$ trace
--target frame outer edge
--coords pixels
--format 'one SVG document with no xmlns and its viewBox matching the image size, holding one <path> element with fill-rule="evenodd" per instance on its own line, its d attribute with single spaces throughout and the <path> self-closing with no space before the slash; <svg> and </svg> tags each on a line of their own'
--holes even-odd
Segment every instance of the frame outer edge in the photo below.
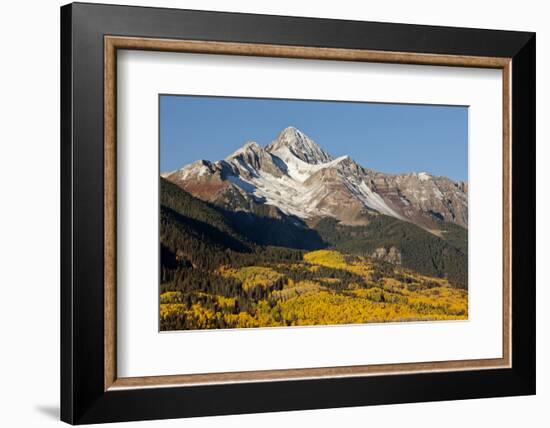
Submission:
<svg viewBox="0 0 550 428">
<path fill-rule="evenodd" d="M 518 376 L 522 392 L 528 394 L 536 394 L 536 215 L 536 33 L 531 33 L 529 39 L 512 59 L 512 109 L 514 113 L 512 117 L 512 170 L 521 168 L 521 173 L 513 173 L 512 207 L 517 206 L 512 211 L 512 258 L 515 265 L 512 270 L 512 306 L 513 353 L 512 357 L 514 373 Z"/>
<path fill-rule="evenodd" d="M 73 60 L 72 23 L 72 4 L 60 7 L 60 21 L 61 25 L 60 40 L 60 126 L 61 133 L 60 148 L 60 163 L 61 167 L 60 180 L 61 193 L 60 202 L 60 222 L 61 238 L 60 247 L 61 251 L 60 266 L 61 286 L 60 317 L 61 326 L 60 345 L 60 420 L 69 423 L 74 423 L 74 398 L 73 331 L 73 274 L 72 267 L 73 259 L 72 255 L 73 223 L 72 197 L 73 187 L 72 175 L 73 171 L 72 111 L 73 103 L 73 85 L 72 64 Z"/>
<path fill-rule="evenodd" d="M 112 35 L 154 37 L 159 33 L 153 22 L 158 19 L 163 21 L 162 38 L 219 41 L 241 43 L 265 43 L 259 39 L 279 39 L 271 44 L 280 45 L 327 47 L 352 49 L 356 48 L 381 51 L 397 51 L 393 46 L 400 43 L 408 46 L 402 52 L 488 57 L 490 56 L 508 58 L 513 57 L 529 39 L 532 33 L 521 31 L 511 31 L 479 28 L 457 27 L 396 22 L 382 22 L 347 19 L 315 18 L 304 16 L 277 15 L 191 9 L 183 9 L 172 7 L 153 7 L 84 3 L 72 3 L 77 10 L 86 15 L 90 22 L 110 17 L 109 23 L 101 23 L 105 27 L 119 27 L 122 31 L 105 32 Z M 124 17 L 124 24 L 118 26 L 112 21 L 115 16 Z M 268 34 L 276 21 L 281 26 L 275 35 Z M 215 29 L 205 29 L 200 23 L 209 20 Z M 139 30 L 133 29 L 129 31 L 121 28 L 137 25 L 141 26 Z M 155 17 L 151 21 L 145 15 Z M 343 32 L 342 25 L 347 27 Z M 484 43 L 478 42 L 483 38 Z"/>
</svg>

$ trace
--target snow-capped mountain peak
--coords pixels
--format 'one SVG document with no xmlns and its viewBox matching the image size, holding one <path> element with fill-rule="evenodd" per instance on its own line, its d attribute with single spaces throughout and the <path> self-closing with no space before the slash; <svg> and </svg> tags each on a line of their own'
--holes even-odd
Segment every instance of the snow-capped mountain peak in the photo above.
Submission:
<svg viewBox="0 0 550 428">
<path fill-rule="evenodd" d="M 294 127 L 290 126 L 281 131 L 281 132 L 276 140 L 266 147 L 267 151 L 280 157 L 286 157 L 288 152 L 300 160 L 309 164 L 318 164 L 325 163 L 332 160 L 333 158 L 304 133 Z"/>
</svg>

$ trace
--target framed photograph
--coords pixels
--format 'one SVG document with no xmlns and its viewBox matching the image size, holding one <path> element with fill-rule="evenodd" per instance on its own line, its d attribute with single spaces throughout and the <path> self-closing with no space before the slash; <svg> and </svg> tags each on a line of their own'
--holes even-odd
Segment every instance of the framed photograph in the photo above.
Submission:
<svg viewBox="0 0 550 428">
<path fill-rule="evenodd" d="M 62 193 L 61 374 L 61 418 L 72 424 L 123 421 L 535 394 L 535 37 L 533 33 L 75 3 L 61 8 L 61 188 Z"/>
</svg>

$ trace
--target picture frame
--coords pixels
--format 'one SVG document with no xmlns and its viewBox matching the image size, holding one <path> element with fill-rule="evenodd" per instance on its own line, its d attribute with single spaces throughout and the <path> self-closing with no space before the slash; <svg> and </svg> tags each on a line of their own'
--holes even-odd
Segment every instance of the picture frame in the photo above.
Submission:
<svg viewBox="0 0 550 428">
<path fill-rule="evenodd" d="M 535 33 L 213 12 L 74 3 L 61 7 L 61 420 L 77 424 L 355 406 L 535 394 Z M 331 367 L 121 378 L 117 376 L 117 301 L 116 286 L 117 264 L 117 50 L 132 50 L 400 64 L 457 66 L 503 70 L 503 159 L 486 159 L 503 164 L 503 347 L 502 358 L 376 365 Z"/>
</svg>

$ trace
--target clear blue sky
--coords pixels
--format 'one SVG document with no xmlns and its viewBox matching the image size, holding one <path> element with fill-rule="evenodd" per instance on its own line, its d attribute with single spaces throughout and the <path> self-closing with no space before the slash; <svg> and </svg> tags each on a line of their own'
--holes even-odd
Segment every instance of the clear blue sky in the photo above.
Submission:
<svg viewBox="0 0 550 428">
<path fill-rule="evenodd" d="M 219 160 L 226 157 L 249 140 L 253 140 L 264 146 L 276 138 L 279 132 L 287 126 L 294 126 L 306 134 L 334 157 L 349 155 L 362 166 L 389 173 L 419 172 L 424 171 L 436 175 L 444 175 L 456 180 L 467 180 L 468 120 L 468 107 L 316 101 L 160 95 L 160 172 L 175 170 L 198 159 Z"/>
</svg>

